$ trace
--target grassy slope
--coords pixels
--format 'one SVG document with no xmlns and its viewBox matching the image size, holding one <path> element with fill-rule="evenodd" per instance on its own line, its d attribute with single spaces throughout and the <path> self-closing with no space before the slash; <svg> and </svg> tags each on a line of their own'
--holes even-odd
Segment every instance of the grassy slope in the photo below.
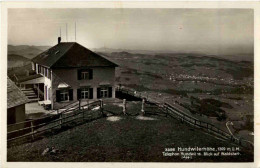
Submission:
<svg viewBox="0 0 260 168">
<path fill-rule="evenodd" d="M 162 153 L 166 147 L 192 147 L 196 146 L 203 147 L 223 147 L 234 146 L 227 142 L 216 139 L 196 129 L 193 129 L 173 119 L 161 117 L 155 117 L 158 119 L 150 121 L 138 120 L 134 117 L 122 117 L 121 120 L 112 122 L 104 118 L 81 125 L 44 139 L 31 143 L 24 144 L 19 146 L 8 148 L 8 161 L 70 161 L 74 162 L 85 161 L 125 161 L 129 162 L 136 161 L 204 161 L 252 161 L 252 155 L 245 154 L 238 157 L 206 157 L 200 158 L 196 157 L 191 160 L 181 160 L 180 157 L 163 157 Z M 40 155 L 47 146 L 53 146 L 61 151 L 58 154 L 42 156 Z"/>
</svg>

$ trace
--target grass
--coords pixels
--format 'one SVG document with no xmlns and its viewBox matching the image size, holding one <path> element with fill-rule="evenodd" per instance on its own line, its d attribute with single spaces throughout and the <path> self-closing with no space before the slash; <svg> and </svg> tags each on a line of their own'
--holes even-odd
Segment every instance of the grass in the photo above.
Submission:
<svg viewBox="0 0 260 168">
<path fill-rule="evenodd" d="M 40 162 L 49 161 L 76 162 L 122 162 L 151 162 L 196 161 L 205 161 L 209 162 L 214 161 L 228 162 L 235 161 L 253 161 L 253 156 L 252 155 L 245 153 L 239 156 L 219 157 L 195 157 L 190 160 L 183 160 L 179 157 L 163 157 L 162 154 L 165 148 L 172 147 L 230 147 L 235 146 L 226 141 L 222 141 L 204 133 L 197 129 L 192 128 L 174 119 L 160 116 L 149 116 L 155 120 L 141 120 L 134 116 L 125 116 L 121 115 L 114 121 L 107 118 L 103 118 L 87 123 L 80 125 L 59 133 L 54 133 L 50 136 L 44 138 L 34 142 L 11 147 L 7 149 L 7 161 L 36 161 Z M 41 154 L 45 148 L 53 146 L 59 150 L 58 154 L 52 155 L 48 154 L 43 157 Z M 136 109 L 135 109 L 132 113 L 136 113 Z"/>
</svg>

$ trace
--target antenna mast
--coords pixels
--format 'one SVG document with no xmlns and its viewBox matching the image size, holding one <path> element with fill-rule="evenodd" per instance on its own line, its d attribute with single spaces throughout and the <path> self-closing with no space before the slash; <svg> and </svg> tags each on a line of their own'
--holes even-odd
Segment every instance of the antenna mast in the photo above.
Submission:
<svg viewBox="0 0 260 168">
<path fill-rule="evenodd" d="M 66 24 L 66 39 L 68 43 L 67 31 L 67 22 Z"/>
<path fill-rule="evenodd" d="M 75 23 L 75 43 L 76 41 L 76 21 Z"/>
</svg>

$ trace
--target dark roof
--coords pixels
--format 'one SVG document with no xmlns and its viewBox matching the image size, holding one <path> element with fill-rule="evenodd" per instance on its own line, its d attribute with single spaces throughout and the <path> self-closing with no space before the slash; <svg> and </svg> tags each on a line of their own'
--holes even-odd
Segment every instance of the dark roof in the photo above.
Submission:
<svg viewBox="0 0 260 168">
<path fill-rule="evenodd" d="M 75 42 L 62 42 L 47 50 L 40 54 L 36 57 L 32 59 L 32 61 L 40 65 L 50 68 L 59 68 L 78 67 L 86 67 L 107 66 L 111 66 L 116 67 L 117 65 L 116 64 L 101 56 L 95 53 Z"/>
<path fill-rule="evenodd" d="M 29 102 L 28 98 L 24 95 L 24 94 L 15 84 L 8 76 L 7 81 L 7 107 L 8 109 L 13 107 L 21 105 Z"/>
</svg>

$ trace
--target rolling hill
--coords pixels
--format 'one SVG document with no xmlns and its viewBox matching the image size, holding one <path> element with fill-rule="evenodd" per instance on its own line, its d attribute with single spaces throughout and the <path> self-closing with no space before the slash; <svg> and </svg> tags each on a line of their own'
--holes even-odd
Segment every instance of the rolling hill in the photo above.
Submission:
<svg viewBox="0 0 260 168">
<path fill-rule="evenodd" d="M 8 54 L 8 68 L 19 67 L 29 64 L 30 64 L 31 60 L 30 62 L 30 59 L 27 58 L 20 55 L 12 54 Z"/>
<path fill-rule="evenodd" d="M 11 54 L 13 54 L 20 55 L 29 59 L 32 59 L 33 58 L 42 52 L 48 49 L 49 48 L 51 47 L 49 46 L 37 46 L 21 45 L 16 46 L 12 45 L 8 45 L 8 55 Z"/>
</svg>

